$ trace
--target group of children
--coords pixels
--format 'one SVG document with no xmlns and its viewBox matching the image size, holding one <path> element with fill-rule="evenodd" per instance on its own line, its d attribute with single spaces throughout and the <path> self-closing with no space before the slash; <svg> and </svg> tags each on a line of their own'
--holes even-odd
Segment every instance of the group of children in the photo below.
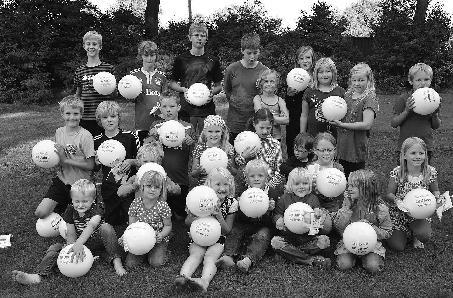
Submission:
<svg viewBox="0 0 453 298">
<path fill-rule="evenodd" d="M 222 77 L 218 60 L 203 52 L 208 34 L 205 24 L 193 24 L 189 29 L 190 52 L 177 57 L 170 82 L 156 68 L 157 45 L 149 41 L 141 42 L 137 50 L 144 67 L 130 73 L 142 79 L 143 92 L 136 100 L 135 132 L 121 130 L 121 108 L 115 101 L 103 101 L 96 104 L 87 83 L 97 67 L 105 65 L 98 59 L 102 41 L 97 33 L 89 32 L 84 36 L 84 46 L 88 56 L 88 63 L 76 72 L 77 95 L 65 97 L 60 103 L 60 110 L 66 125 L 56 130 L 56 150 L 60 158 L 57 173 L 45 197 L 35 210 L 37 218 L 43 218 L 54 212 L 61 213 L 68 226 L 67 244 L 74 243 L 73 250 L 77 258 L 82 257 L 82 245 L 91 245 L 92 240 L 101 239 L 111 263 L 118 275 L 125 275 L 120 245 L 124 245 L 121 235 L 127 225 L 139 221 L 149 223 L 156 232 L 157 245 L 146 255 L 138 256 L 128 252 L 125 261 L 126 268 L 132 268 L 145 260 L 153 266 L 162 266 L 166 261 L 174 222 L 182 219 L 188 226 L 197 218 L 185 207 L 185 199 L 191 186 L 203 184 L 213 188 L 220 201 L 212 215 L 220 222 L 222 235 L 214 245 L 205 248 L 191 241 L 188 256 L 175 280 L 176 286 L 206 291 L 218 267 L 235 267 L 246 273 L 258 264 L 270 247 L 283 258 L 296 263 L 329 268 L 335 255 L 338 269 L 345 270 L 353 267 L 358 257 L 348 252 L 339 236 L 350 222 L 364 221 L 372 225 L 379 240 L 372 252 L 360 258 L 363 267 L 374 274 L 383 270 L 386 249 L 383 243 L 395 250 L 403 250 L 411 238 L 415 247 L 422 247 L 432 234 L 430 219 L 414 219 L 409 216 L 402 203 L 405 194 L 415 188 L 428 188 L 441 203 L 436 170 L 429 163 L 432 153 L 432 130 L 440 126 L 439 110 L 424 117 L 413 112 L 414 102 L 409 93 L 395 103 L 392 126 L 400 128 L 399 165 L 391 171 L 386 195 L 381 195 L 376 174 L 365 168 L 368 151 L 369 132 L 379 109 L 374 87 L 373 73 L 367 64 L 359 63 L 351 69 L 348 90 L 338 87 L 336 66 L 330 58 L 315 59 L 315 52 L 310 46 L 303 46 L 297 51 L 295 66 L 306 69 L 312 76 L 311 85 L 303 92 L 288 88 L 286 100 L 276 95 L 280 75 L 259 62 L 259 36 L 247 33 L 241 40 L 242 59 L 226 68 L 223 86 L 229 105 L 227 120 L 215 114 L 213 101 L 202 107 L 191 106 L 185 99 L 184 95 L 191 83 L 202 82 L 211 87 L 211 96 L 222 90 Z M 320 224 L 302 234 L 295 234 L 286 228 L 283 218 L 286 209 L 295 202 L 307 203 L 313 210 L 310 220 Z M 317 190 L 316 177 L 324 168 L 337 168 L 345 173 L 349 184 L 344 194 L 334 198 L 325 197 Z M 238 198 L 249 186 L 263 189 L 270 198 L 267 212 L 259 218 L 248 218 L 238 207 Z M 13 279 L 22 284 L 34 284 L 50 273 L 63 244 L 59 243 L 50 247 L 34 273 L 13 271 Z M 95 151 L 102 142 L 110 139 L 120 141 L 126 149 L 126 159 L 110 167 L 99 165 Z M 168 120 L 177 120 L 186 128 L 184 141 L 177 147 L 167 147 L 159 141 L 158 127 Z M 347 114 L 341 121 L 325 121 L 321 108 L 322 100 L 334 95 L 343 97 L 347 104 Z M 201 154 L 210 147 L 222 148 L 228 155 L 227 167 L 216 168 L 208 173 L 200 164 Z M 409 81 L 415 89 L 430 86 L 433 73 L 429 65 L 418 63 L 409 70 Z M 251 147 L 238 154 L 231 144 L 239 133 L 245 130 L 255 131 L 261 141 L 261 146 Z M 95 200 L 96 193 L 91 173 L 100 167 L 102 172 L 101 203 Z M 160 163 L 165 171 L 150 170 L 138 178 L 136 174 L 139 167 L 148 162 Z M 280 125 L 287 125 L 286 137 L 288 158 L 283 160 Z M 102 131 L 92 138 L 92 125 L 82 126 L 94 119 Z M 196 278 L 192 275 L 200 264 L 204 264 L 201 277 Z M 178 92 L 180 96 L 164 95 L 167 86 Z M 333 242 L 337 242 L 336 249 L 329 251 Z"/>
</svg>

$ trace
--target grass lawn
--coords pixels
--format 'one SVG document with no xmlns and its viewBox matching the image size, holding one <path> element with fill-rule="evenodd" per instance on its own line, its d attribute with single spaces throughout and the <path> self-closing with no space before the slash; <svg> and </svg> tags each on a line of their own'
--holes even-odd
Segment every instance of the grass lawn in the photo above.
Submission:
<svg viewBox="0 0 453 298">
<path fill-rule="evenodd" d="M 122 278 L 117 277 L 111 267 L 101 261 L 96 261 L 88 274 L 78 279 L 67 278 L 58 273 L 46 279 L 39 285 L 27 287 L 14 283 L 9 275 L 12 269 L 32 271 L 39 262 L 48 246 L 56 240 L 40 238 L 36 233 L 33 212 L 50 184 L 53 171 L 37 168 L 31 161 L 31 148 L 40 139 L 53 138 L 55 129 L 62 124 L 57 106 L 0 106 L 0 140 L 0 197 L 1 203 L 0 234 L 13 234 L 12 246 L 6 249 L 0 249 L 0 297 L 49 296 L 62 297 L 85 296 L 107 297 L 112 296 L 196 296 L 200 295 L 174 291 L 172 284 L 184 260 L 188 255 L 187 245 L 188 241 L 187 230 L 180 224 L 174 224 L 175 235 L 170 244 L 169 263 L 164 268 L 154 269 L 145 266 L 130 271 Z M 247 275 L 234 271 L 220 271 L 214 279 L 206 296 L 236 297 L 263 296 L 277 297 L 290 296 L 336 296 L 359 297 L 367 296 L 430 297 L 442 297 L 453 296 L 453 247 L 451 239 L 453 229 L 451 212 L 447 212 L 441 223 L 434 218 L 434 237 L 424 250 L 407 249 L 404 253 L 388 252 L 384 272 L 376 276 L 368 275 L 361 267 L 345 273 L 336 269 L 324 270 L 277 261 L 270 254 Z M 381 109 L 372 131 L 370 143 L 371 153 L 367 165 L 379 174 L 384 186 L 387 182 L 388 172 L 395 166 L 394 159 L 395 144 L 398 132 L 389 126 L 394 96 L 380 96 Z M 442 125 L 435 133 L 436 147 L 433 165 L 439 170 L 439 183 L 441 191 L 453 190 L 449 182 L 453 180 L 453 171 L 451 165 L 453 158 L 453 95 L 443 94 Z M 133 116 L 133 104 L 123 103 L 126 112 L 123 118 L 124 128 L 132 128 Z"/>
</svg>

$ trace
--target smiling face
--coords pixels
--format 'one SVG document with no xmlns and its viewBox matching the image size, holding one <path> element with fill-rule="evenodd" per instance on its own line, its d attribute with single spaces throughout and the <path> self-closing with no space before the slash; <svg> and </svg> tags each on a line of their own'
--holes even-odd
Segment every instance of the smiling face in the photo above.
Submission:
<svg viewBox="0 0 453 298">
<path fill-rule="evenodd" d="M 101 44 L 100 44 L 99 40 L 95 39 L 87 39 L 86 41 L 85 39 L 83 46 L 86 52 L 87 52 L 87 56 L 95 58 L 99 56 L 99 53 L 102 48 Z"/>
<path fill-rule="evenodd" d="M 309 50 L 302 53 L 298 56 L 298 58 L 297 62 L 299 66 L 300 67 L 308 71 L 309 71 L 312 69 L 313 63 L 313 54 L 311 50 Z"/>
<path fill-rule="evenodd" d="M 211 177 L 210 178 L 210 186 L 216 193 L 218 198 L 220 199 L 219 203 L 223 202 L 223 201 L 229 194 L 230 184 L 227 178 L 223 176 L 219 173 L 213 173 Z"/>
<path fill-rule="evenodd" d="M 321 165 L 330 165 L 330 164 L 333 160 L 335 156 L 335 147 L 332 143 L 325 139 L 321 139 L 318 143 L 315 149 L 315 154 L 318 158 L 318 163 Z"/>
<path fill-rule="evenodd" d="M 422 145 L 418 144 L 415 144 L 408 148 L 408 149 L 404 154 L 404 158 L 407 162 L 408 165 L 411 165 L 415 167 L 420 166 L 422 165 L 426 158 L 426 153 Z"/>
<path fill-rule="evenodd" d="M 293 182 L 292 186 L 292 190 L 296 196 L 300 197 L 304 197 L 308 194 L 310 193 L 310 189 L 311 183 L 309 180 L 309 179 L 300 178 L 296 178 Z"/>
<path fill-rule="evenodd" d="M 223 132 L 221 127 L 217 125 L 210 125 L 204 129 L 204 133 L 206 138 L 207 145 L 212 147 L 213 146 L 220 144 L 220 143 L 222 136 L 222 132 Z"/>
<path fill-rule="evenodd" d="M 358 94 L 361 94 L 365 92 L 367 88 L 368 84 L 368 78 L 365 72 L 355 72 L 351 77 L 351 86 L 354 92 Z"/>
<path fill-rule="evenodd" d="M 268 174 L 264 169 L 260 168 L 253 168 L 249 169 L 246 175 L 247 175 L 247 181 L 249 186 L 259 188 L 264 190 L 265 186 L 268 176 Z"/>
<path fill-rule="evenodd" d="M 94 201 L 94 195 L 92 194 L 88 194 L 81 192 L 71 192 L 71 198 L 73 207 L 79 214 L 83 214 L 90 209 Z"/>
<path fill-rule="evenodd" d="M 162 191 L 162 185 L 157 185 L 153 183 L 147 183 L 142 185 L 142 195 L 144 199 L 152 200 L 156 200 L 159 198 Z"/>
<path fill-rule="evenodd" d="M 332 70 L 329 67 L 325 66 L 321 66 L 318 70 L 317 75 L 317 79 L 320 85 L 325 86 L 330 86 L 332 82 L 333 76 Z"/>
</svg>

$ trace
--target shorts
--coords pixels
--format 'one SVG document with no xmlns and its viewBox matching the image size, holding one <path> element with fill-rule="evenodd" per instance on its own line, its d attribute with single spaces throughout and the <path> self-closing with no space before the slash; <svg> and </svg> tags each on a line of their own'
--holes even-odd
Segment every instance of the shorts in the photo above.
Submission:
<svg viewBox="0 0 453 298">
<path fill-rule="evenodd" d="M 71 185 L 65 184 L 57 177 L 52 179 L 52 183 L 47 192 L 44 198 L 49 198 L 57 203 L 57 205 L 54 209 L 54 213 L 55 212 L 61 215 L 65 212 L 67 206 L 72 202 L 70 194 Z"/>
</svg>

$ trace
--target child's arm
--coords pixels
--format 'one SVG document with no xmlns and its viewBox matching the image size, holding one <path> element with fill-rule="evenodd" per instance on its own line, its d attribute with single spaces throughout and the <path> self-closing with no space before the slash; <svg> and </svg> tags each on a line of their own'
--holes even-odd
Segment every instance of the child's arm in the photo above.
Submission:
<svg viewBox="0 0 453 298">
<path fill-rule="evenodd" d="M 307 101 L 303 100 L 302 103 L 302 110 L 300 118 L 300 132 L 306 132 L 307 128 L 307 122 L 308 118 L 309 106 Z"/>
<path fill-rule="evenodd" d="M 131 177 L 130 177 L 125 184 L 121 184 L 118 189 L 117 191 L 117 195 L 120 197 L 125 197 L 132 193 L 134 193 L 137 189 L 138 191 L 138 185 L 135 181 L 136 179 L 136 175 L 135 175 Z"/>
<path fill-rule="evenodd" d="M 387 191 L 387 196 L 388 201 L 392 202 L 397 205 L 397 206 L 401 211 L 406 212 L 407 212 L 407 210 L 403 203 L 402 199 L 398 199 L 395 194 L 396 194 L 397 190 L 397 184 L 395 180 L 391 177 L 389 180 Z"/>
<path fill-rule="evenodd" d="M 216 82 L 218 83 L 214 83 L 212 88 L 211 90 L 211 94 L 214 95 L 215 95 L 221 92 L 222 88 L 222 86 L 221 82 Z"/>
<path fill-rule="evenodd" d="M 253 98 L 254 110 L 255 112 L 261 108 L 262 107 L 259 95 L 257 95 Z"/>
<path fill-rule="evenodd" d="M 345 193 L 343 202 L 342 207 L 338 211 L 333 220 L 334 227 L 341 233 L 343 232 L 346 227 L 351 221 L 351 219 L 353 212 L 350 208 L 355 204 L 347 193 Z"/>
<path fill-rule="evenodd" d="M 413 109 L 414 105 L 414 101 L 412 97 L 413 96 L 409 96 L 406 100 L 404 104 L 404 110 L 403 108 L 401 112 L 401 102 L 396 102 L 394 107 L 393 109 L 394 115 L 391 121 L 391 127 L 396 128 L 402 124 L 406 119 L 412 109 Z"/>
<path fill-rule="evenodd" d="M 159 243 L 167 236 L 171 233 L 172 228 L 171 215 L 170 217 L 164 218 L 163 221 L 164 226 L 162 230 L 158 233 L 156 235 L 156 242 Z"/>
<path fill-rule="evenodd" d="M 193 159 L 192 168 L 190 174 L 191 176 L 195 178 L 198 177 L 203 174 L 206 175 L 207 175 L 206 171 L 200 164 L 200 160 L 198 157 L 194 157 Z"/>
<path fill-rule="evenodd" d="M 434 129 L 434 130 L 439 128 L 441 124 L 441 121 L 439 113 L 439 107 L 435 112 L 431 114 L 431 128 Z"/>
<path fill-rule="evenodd" d="M 372 226 L 376 232 L 378 240 L 382 240 L 390 238 L 392 231 L 392 227 L 393 227 L 388 208 L 385 204 L 379 204 L 378 207 L 378 215 L 377 213 L 378 221 L 378 225 L 373 225 L 372 223 Z"/>
<path fill-rule="evenodd" d="M 180 86 L 180 83 L 175 81 L 172 81 L 169 83 L 169 87 L 173 90 L 177 92 L 184 93 L 186 93 L 188 89 L 188 88 Z"/>
<path fill-rule="evenodd" d="M 289 122 L 289 112 L 286 106 L 286 104 L 284 100 L 282 98 L 278 97 L 278 101 L 280 112 L 281 112 L 280 115 L 278 115 L 274 116 L 274 122 L 277 124 L 283 125 L 287 125 Z"/>
<path fill-rule="evenodd" d="M 73 246 L 69 251 L 70 252 L 74 252 L 74 257 L 76 258 L 76 262 L 81 261 L 83 261 L 84 255 L 84 253 L 83 246 L 90 237 L 92 234 L 100 224 L 101 222 L 101 216 L 99 215 L 93 215 L 95 216 L 91 217 L 85 228 L 75 242 Z M 68 229 L 69 227 L 71 224 L 69 224 Z"/>
<path fill-rule="evenodd" d="M 342 122 L 338 120 L 332 121 L 338 127 L 350 130 L 370 130 L 373 124 L 375 118 L 375 114 L 373 110 L 371 109 L 365 109 L 363 112 L 363 120 L 359 122 L 354 122 L 350 123 L 346 122 Z"/>
<path fill-rule="evenodd" d="M 75 92 L 75 96 L 79 98 L 81 97 L 81 93 L 82 89 L 79 85 L 79 87 L 77 87 Z"/>
<path fill-rule="evenodd" d="M 221 231 L 223 235 L 229 234 L 232 228 L 236 213 L 228 214 L 226 218 L 224 219 L 220 210 L 216 210 L 218 211 L 212 213 L 213 216 L 217 219 L 221 226 Z"/>
<path fill-rule="evenodd" d="M 181 194 L 181 188 L 178 184 L 174 182 L 168 177 L 166 178 L 167 182 L 167 192 L 170 194 L 178 195 Z"/>
<path fill-rule="evenodd" d="M 84 170 L 90 171 L 94 169 L 95 164 L 94 160 L 94 156 L 87 158 L 79 160 L 73 159 L 68 158 L 65 153 L 64 150 L 63 146 L 59 144 L 55 144 L 55 148 L 60 159 L 60 164 L 63 165 L 65 164 L 80 168 Z"/>
</svg>

